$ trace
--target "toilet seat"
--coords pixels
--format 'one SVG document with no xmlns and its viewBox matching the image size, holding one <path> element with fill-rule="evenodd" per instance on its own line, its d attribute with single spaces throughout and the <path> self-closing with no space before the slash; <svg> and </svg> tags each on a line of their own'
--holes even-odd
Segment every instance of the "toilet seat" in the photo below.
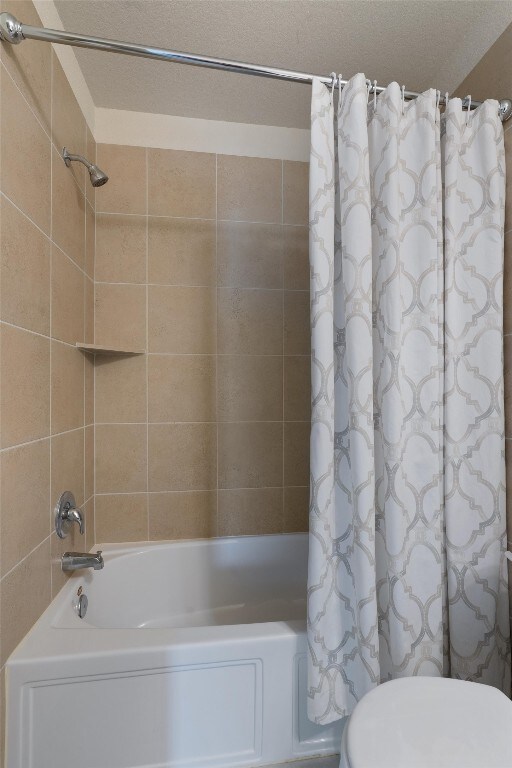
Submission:
<svg viewBox="0 0 512 768">
<path fill-rule="evenodd" d="M 512 702 L 501 692 L 490 686 L 464 681 L 440 678 L 412 677 L 384 683 L 370 692 L 358 703 L 345 728 L 343 736 L 341 767 L 348 768 L 512 768 Z"/>
</svg>

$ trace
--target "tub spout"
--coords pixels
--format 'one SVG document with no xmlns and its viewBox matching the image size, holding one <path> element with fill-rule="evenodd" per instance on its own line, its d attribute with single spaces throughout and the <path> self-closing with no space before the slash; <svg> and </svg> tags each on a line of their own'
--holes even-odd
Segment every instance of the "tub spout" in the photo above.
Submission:
<svg viewBox="0 0 512 768">
<path fill-rule="evenodd" d="M 95 570 L 103 569 L 104 565 L 101 550 L 96 553 L 89 553 L 67 552 L 62 555 L 61 561 L 62 571 L 67 572 L 88 568 L 92 568 Z"/>
</svg>

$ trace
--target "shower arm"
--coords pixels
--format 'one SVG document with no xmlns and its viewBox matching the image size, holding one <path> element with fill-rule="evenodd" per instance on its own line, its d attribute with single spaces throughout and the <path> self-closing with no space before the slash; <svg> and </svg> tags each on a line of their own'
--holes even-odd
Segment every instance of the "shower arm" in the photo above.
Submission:
<svg viewBox="0 0 512 768">
<path fill-rule="evenodd" d="M 274 68 L 231 60 L 205 56 L 160 48 L 72 33 L 59 30 L 41 28 L 23 24 L 10 14 L 0 12 L 0 40 L 14 44 L 20 44 L 24 39 L 29 39 L 122 54 L 226 71 L 306 84 L 311 84 L 315 78 L 333 87 L 344 87 L 348 81 L 331 76 L 321 76 L 290 70 Z M 499 101 L 499 113 L 502 121 L 508 120 L 512 113 L 512 99 L 505 98 Z M 469 109 L 474 109 L 482 103 L 466 97 L 462 105 Z M 382 93 L 386 87 L 369 84 L 369 93 Z M 409 100 L 419 97 L 419 93 L 411 91 L 404 91 L 404 98 Z M 439 96 L 439 104 L 445 104 L 445 96 Z"/>
<path fill-rule="evenodd" d="M 71 153 L 64 147 L 62 151 L 62 156 L 65 163 L 67 167 L 70 167 L 71 163 L 76 161 L 81 163 L 86 166 L 90 170 L 94 164 L 89 161 L 83 156 L 79 154 L 75 154 Z"/>
</svg>

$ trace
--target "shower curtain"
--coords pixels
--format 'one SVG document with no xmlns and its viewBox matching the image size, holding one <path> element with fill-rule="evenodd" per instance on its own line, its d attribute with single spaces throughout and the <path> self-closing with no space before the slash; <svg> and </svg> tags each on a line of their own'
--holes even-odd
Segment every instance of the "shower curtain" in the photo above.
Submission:
<svg viewBox="0 0 512 768">
<path fill-rule="evenodd" d="M 312 366 L 311 477 L 308 598 L 308 713 L 311 720 L 324 724 L 348 715 L 363 695 L 380 682 L 412 675 L 448 676 L 491 684 L 510 693 L 509 626 L 506 560 L 502 298 L 505 171 L 502 127 L 496 101 L 488 101 L 471 113 L 463 112 L 460 99 L 451 99 L 441 120 L 433 89 L 404 104 L 399 86 L 394 82 L 376 100 L 369 98 L 366 78 L 359 73 L 342 89 L 335 116 L 331 89 L 317 80 L 313 83 L 310 170 L 310 231 Z"/>
</svg>

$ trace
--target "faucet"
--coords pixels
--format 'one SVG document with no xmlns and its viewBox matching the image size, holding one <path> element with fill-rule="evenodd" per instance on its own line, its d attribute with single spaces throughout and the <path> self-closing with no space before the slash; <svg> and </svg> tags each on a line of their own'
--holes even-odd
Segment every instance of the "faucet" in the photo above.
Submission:
<svg viewBox="0 0 512 768">
<path fill-rule="evenodd" d="M 92 568 L 95 570 L 101 570 L 104 566 L 104 562 L 101 551 L 99 551 L 95 554 L 91 553 L 67 552 L 62 555 L 61 562 L 61 567 L 64 572 L 69 572 L 81 569 Z"/>
<path fill-rule="evenodd" d="M 83 516 L 81 510 L 77 508 L 74 495 L 69 491 L 65 491 L 59 499 L 55 507 L 55 529 L 58 536 L 62 539 L 66 537 L 70 533 L 73 523 L 78 524 L 79 530 L 82 535 L 85 533 L 85 525 Z"/>
</svg>

